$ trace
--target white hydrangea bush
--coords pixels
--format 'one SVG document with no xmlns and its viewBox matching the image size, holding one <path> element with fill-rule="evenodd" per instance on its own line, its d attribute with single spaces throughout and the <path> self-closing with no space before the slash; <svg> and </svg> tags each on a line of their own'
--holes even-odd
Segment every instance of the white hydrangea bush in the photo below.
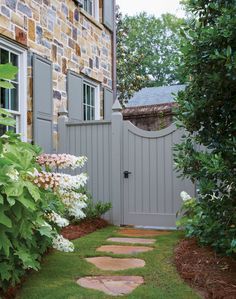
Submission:
<svg viewBox="0 0 236 299">
<path fill-rule="evenodd" d="M 32 181 L 39 187 L 53 192 L 59 199 L 69 217 L 73 217 L 77 220 L 84 218 L 86 216 L 83 210 L 87 205 L 87 197 L 82 190 L 86 185 L 88 178 L 87 174 L 83 173 L 76 175 L 69 175 L 69 174 L 54 172 L 60 169 L 71 169 L 82 168 L 88 160 L 85 156 L 78 157 L 67 154 L 42 154 L 37 159 L 38 164 L 43 167 L 44 171 L 39 171 L 35 168 L 33 172 L 28 173 Z M 58 213 L 58 211 L 50 210 L 45 212 L 45 220 L 49 223 L 47 224 L 53 223 L 60 228 L 67 227 L 70 221 Z M 54 234 L 52 245 L 55 249 L 66 252 L 72 252 L 74 249 L 73 243 L 66 239 L 61 235 L 56 232 Z M 8 178 L 16 179 L 17 175 L 16 173 L 10 173 Z"/>
</svg>

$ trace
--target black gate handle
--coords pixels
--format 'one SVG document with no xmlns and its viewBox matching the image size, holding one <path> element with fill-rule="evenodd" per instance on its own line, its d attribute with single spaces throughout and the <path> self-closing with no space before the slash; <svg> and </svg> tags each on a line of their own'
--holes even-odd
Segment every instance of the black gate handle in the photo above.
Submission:
<svg viewBox="0 0 236 299">
<path fill-rule="evenodd" d="M 124 178 L 129 178 L 129 174 L 132 174 L 132 172 L 126 171 L 124 171 Z"/>
</svg>

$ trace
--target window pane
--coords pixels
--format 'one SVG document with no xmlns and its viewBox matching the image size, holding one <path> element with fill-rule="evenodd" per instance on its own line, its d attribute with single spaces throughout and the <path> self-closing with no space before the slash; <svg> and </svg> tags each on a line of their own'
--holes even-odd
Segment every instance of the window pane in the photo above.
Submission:
<svg viewBox="0 0 236 299">
<path fill-rule="evenodd" d="M 1 136 L 7 131 L 7 127 L 5 126 L 0 124 L 0 136 Z"/>
<path fill-rule="evenodd" d="M 13 84 L 15 88 L 10 90 L 10 109 L 15 111 L 19 111 L 18 95 L 18 84 Z"/>
<path fill-rule="evenodd" d="M 12 53 L 10 55 L 10 59 L 12 60 L 10 60 L 13 65 L 18 67 L 18 56 L 16 54 Z"/>
<path fill-rule="evenodd" d="M 95 89 L 93 88 L 91 88 L 91 105 L 94 106 L 95 106 Z"/>
<path fill-rule="evenodd" d="M 84 10 L 88 11 L 86 10 L 88 10 L 88 5 L 87 1 L 89 0 L 84 0 Z"/>
<path fill-rule="evenodd" d="M 1 49 L 0 52 L 1 50 L 0 59 L 0 63 L 3 64 L 10 62 L 9 61 L 9 52 L 4 49 Z"/>
<path fill-rule="evenodd" d="M 95 120 L 95 108 L 93 106 L 91 109 L 91 114 L 92 120 Z"/>
<path fill-rule="evenodd" d="M 90 90 L 91 92 L 91 87 L 87 85 L 87 97 L 86 102 L 89 106 L 90 104 L 90 100 L 91 94 Z"/>
<path fill-rule="evenodd" d="M 89 11 L 88 9 L 89 14 L 93 15 L 93 1 L 91 0 L 89 2 Z"/>
<path fill-rule="evenodd" d="M 91 120 L 91 110 L 90 112 L 91 107 L 87 106 L 87 120 Z"/>
<path fill-rule="evenodd" d="M 4 88 L 1 88 L 0 95 L 0 102 L 1 108 L 9 109 L 10 108 L 9 105 L 9 90 Z"/>
<path fill-rule="evenodd" d="M 11 53 L 10 56 L 10 61 L 13 65 L 18 67 L 18 55 L 17 55 L 13 53 Z M 14 79 L 16 81 L 18 81 L 18 73 L 17 73 Z"/>
<path fill-rule="evenodd" d="M 85 105 L 86 101 L 86 86 L 84 83 L 83 88 L 83 102 Z"/>
<path fill-rule="evenodd" d="M 84 105 L 84 120 L 87 120 L 86 113 L 86 105 Z"/>
</svg>

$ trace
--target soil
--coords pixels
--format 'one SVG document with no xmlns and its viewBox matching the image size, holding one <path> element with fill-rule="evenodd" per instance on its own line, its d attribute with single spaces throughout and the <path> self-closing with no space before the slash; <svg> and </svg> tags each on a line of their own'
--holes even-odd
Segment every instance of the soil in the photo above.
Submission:
<svg viewBox="0 0 236 299">
<path fill-rule="evenodd" d="M 70 240 L 73 240 L 81 237 L 93 232 L 97 230 L 105 227 L 109 225 L 109 223 L 105 220 L 100 218 L 96 218 L 94 219 L 87 219 L 83 220 L 80 224 L 76 225 L 70 225 L 64 228 L 61 233 L 64 237 Z M 21 283 L 14 287 L 9 288 L 7 292 L 5 293 L 3 297 L 1 297 L 1 289 L 0 292 L 0 299 L 14 299 L 18 290 L 20 289 L 23 282 L 27 279 L 27 275 L 30 275 L 28 271 L 27 274 L 22 278 Z M 52 250 L 48 249 L 50 250 L 46 254 L 50 252 Z"/>
<path fill-rule="evenodd" d="M 178 244 L 175 250 L 175 263 L 178 271 L 183 279 L 192 287 L 196 289 L 203 298 L 208 299 L 236 299 L 236 262 L 233 258 L 218 256 L 210 247 L 199 247 L 195 239 L 185 239 Z"/>
<path fill-rule="evenodd" d="M 98 229 L 104 228 L 104 227 L 108 226 L 108 222 L 105 220 L 100 218 L 96 218 L 94 219 L 86 219 L 80 222 L 80 224 L 76 225 L 70 225 L 64 228 L 61 233 L 65 239 L 73 240 L 79 238 L 95 231 Z"/>
</svg>

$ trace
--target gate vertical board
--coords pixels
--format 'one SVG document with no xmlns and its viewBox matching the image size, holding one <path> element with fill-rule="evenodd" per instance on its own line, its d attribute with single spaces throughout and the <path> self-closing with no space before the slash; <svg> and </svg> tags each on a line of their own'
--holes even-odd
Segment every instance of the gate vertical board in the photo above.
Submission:
<svg viewBox="0 0 236 299">
<path fill-rule="evenodd" d="M 89 177 L 88 186 L 88 190 L 92 194 L 94 201 L 112 202 L 113 208 L 107 217 L 111 221 L 117 225 L 124 224 L 129 225 L 152 226 L 164 228 L 174 228 L 176 220 L 176 213 L 181 204 L 180 193 L 183 190 L 187 191 L 190 195 L 195 196 L 195 187 L 190 181 L 180 179 L 174 169 L 173 152 L 173 145 L 180 142 L 182 131 L 176 128 L 174 124 L 160 131 L 150 132 L 142 130 L 136 127 L 129 121 L 123 121 L 120 104 L 116 102 L 113 107 L 112 121 L 69 122 L 67 117 L 63 116 L 59 118 L 59 152 L 67 152 L 77 156 L 84 155 L 88 157 L 88 162 L 86 166 L 82 171 L 86 171 Z M 128 178 L 124 178 L 124 171 L 128 171 Z M 73 171 L 74 175 L 79 171 Z"/>
<path fill-rule="evenodd" d="M 139 129 L 126 120 L 123 124 L 123 169 L 130 172 L 129 178 L 124 178 L 124 192 L 123 196 L 124 206 L 124 224 L 131 225 L 152 226 L 166 228 L 174 228 L 176 220 L 176 213 L 180 206 L 180 191 L 185 190 L 194 196 L 194 187 L 189 181 L 180 179 L 174 169 L 173 156 L 173 147 L 174 143 L 178 143 L 182 134 L 174 125 L 162 130 L 154 132 L 150 132 Z"/>
</svg>

